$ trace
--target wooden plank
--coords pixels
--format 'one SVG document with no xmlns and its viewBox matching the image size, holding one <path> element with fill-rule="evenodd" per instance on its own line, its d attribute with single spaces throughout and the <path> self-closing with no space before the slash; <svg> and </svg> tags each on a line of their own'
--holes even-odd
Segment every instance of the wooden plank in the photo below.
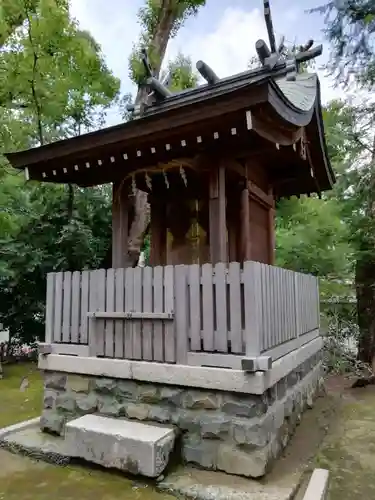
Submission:
<svg viewBox="0 0 375 500">
<path fill-rule="evenodd" d="M 250 206 L 249 193 L 248 189 L 243 189 L 241 196 L 241 209 L 240 213 L 241 221 L 241 241 L 240 245 L 241 249 L 241 256 L 243 261 L 247 261 L 251 259 L 251 246 L 250 223 Z"/>
<path fill-rule="evenodd" d="M 115 305 L 115 271 L 113 268 L 107 270 L 106 283 L 106 311 L 114 311 Z M 114 357 L 114 323 L 113 319 L 107 319 L 105 322 L 105 357 Z"/>
<path fill-rule="evenodd" d="M 202 310 L 203 316 L 203 347 L 204 351 L 212 352 L 214 349 L 214 313 L 213 306 L 214 308 L 213 299 L 213 269 L 211 264 L 207 263 L 202 266 L 202 288 L 203 306 Z"/>
<path fill-rule="evenodd" d="M 211 262 L 214 263 L 227 261 L 227 239 L 226 216 L 226 203 L 225 180 L 225 170 L 224 166 L 221 166 L 217 169 L 213 169 L 210 171 L 209 202 L 209 232 L 210 250 Z"/>
<path fill-rule="evenodd" d="M 174 319 L 174 314 L 164 312 L 160 313 L 150 312 L 152 313 L 144 312 L 121 312 L 109 311 L 101 312 L 95 311 L 93 312 L 88 312 L 87 315 L 88 317 L 96 319 L 112 319 L 134 320 L 161 320 L 165 321 Z"/>
<path fill-rule="evenodd" d="M 190 312 L 190 349 L 193 351 L 201 351 L 201 298 L 200 275 L 200 266 L 195 264 L 188 266 L 189 291 L 190 305 L 189 314 Z"/>
<path fill-rule="evenodd" d="M 266 350 L 262 354 L 262 356 L 268 356 L 272 357 L 273 362 L 274 361 L 282 357 L 295 350 L 319 336 L 319 330 L 316 329 L 306 334 L 302 335 L 297 338 L 292 339 L 277 346 L 272 347 Z"/>
<path fill-rule="evenodd" d="M 58 272 L 55 276 L 55 285 L 54 308 L 54 316 L 53 337 L 54 342 L 60 342 L 62 339 L 62 318 L 63 296 L 63 272 Z"/>
<path fill-rule="evenodd" d="M 79 342 L 82 344 L 88 344 L 89 334 L 89 321 L 87 317 L 87 313 L 89 310 L 89 283 L 90 275 L 89 271 L 81 271 L 81 290 L 80 319 L 80 331 Z"/>
<path fill-rule="evenodd" d="M 97 310 L 104 312 L 106 305 L 106 269 L 99 269 L 96 273 L 97 302 Z M 97 320 L 95 325 L 96 333 L 97 356 L 105 356 L 105 345 L 106 341 L 105 336 L 105 320 Z"/>
<path fill-rule="evenodd" d="M 46 343 L 51 343 L 53 339 L 54 319 L 54 312 L 55 300 L 54 296 L 55 292 L 55 279 L 56 273 L 48 273 L 47 276 L 46 302 L 45 330 L 45 339 Z"/>
<path fill-rule="evenodd" d="M 227 312 L 227 283 L 226 274 L 227 268 L 225 263 L 221 262 L 216 264 L 214 269 L 215 291 L 215 300 L 216 306 L 215 310 L 216 316 L 216 328 L 214 332 L 214 350 L 220 352 L 228 352 L 228 335 Z"/>
<path fill-rule="evenodd" d="M 39 343 L 38 346 L 39 353 L 44 354 L 51 354 L 70 355 L 84 357 L 88 357 L 90 354 L 88 345 L 76 344 L 70 343 L 72 344 L 53 343 L 49 344 L 45 343 Z"/>
<path fill-rule="evenodd" d="M 150 314 L 154 314 L 152 310 L 153 306 L 153 269 L 150 267 L 145 267 L 143 270 L 143 315 Z M 153 361 L 153 321 L 143 321 L 142 350 L 142 359 L 144 360 Z"/>
<path fill-rule="evenodd" d="M 133 311 L 133 295 L 134 277 L 134 273 L 132 268 L 125 268 L 125 311 L 129 312 Z M 125 322 L 124 327 L 125 332 L 124 339 L 125 355 L 125 359 L 133 359 L 133 325 L 129 322 Z"/>
<path fill-rule="evenodd" d="M 262 329 L 262 304 L 260 291 L 262 285 L 261 280 L 262 268 L 262 264 L 255 262 L 249 261 L 244 263 L 243 271 L 244 283 L 245 324 L 245 331 L 246 353 L 247 357 L 259 356 L 261 352 L 261 346 L 263 330 Z"/>
<path fill-rule="evenodd" d="M 124 310 L 125 291 L 124 274 L 124 269 L 120 268 L 115 270 L 115 309 L 117 313 L 123 312 Z M 119 318 L 115 323 L 114 336 L 114 357 L 120 359 L 124 359 L 124 324 L 123 320 Z"/>
<path fill-rule="evenodd" d="M 290 326 L 291 330 L 293 333 L 293 338 L 297 338 L 296 317 L 296 300 L 294 286 L 295 274 L 293 271 L 289 271 L 290 289 L 290 299 L 291 303 L 290 308 Z"/>
<path fill-rule="evenodd" d="M 81 274 L 78 270 L 72 273 L 72 292 L 71 329 L 70 331 L 71 335 L 70 339 L 71 343 L 79 343 L 80 339 L 80 312 L 81 278 Z"/>
<path fill-rule="evenodd" d="M 63 279 L 63 307 L 62 330 L 62 342 L 69 343 L 70 339 L 71 315 L 71 302 L 72 298 L 71 293 L 71 283 L 72 273 L 69 271 L 65 271 Z"/>
<path fill-rule="evenodd" d="M 277 267 L 269 266 L 271 271 L 270 278 L 272 279 L 274 292 L 274 332 L 275 330 L 274 345 L 282 344 L 282 294 L 281 269 Z"/>
<path fill-rule="evenodd" d="M 288 270 L 287 272 L 288 288 L 288 329 L 290 338 L 293 339 L 296 337 L 295 332 L 295 310 L 294 306 L 293 283 L 293 277 L 292 272 Z"/>
<path fill-rule="evenodd" d="M 262 311 L 261 320 L 263 327 L 263 333 L 260 340 L 261 344 L 261 350 L 267 349 L 269 346 L 269 339 L 271 334 L 270 329 L 270 323 L 269 300 L 269 295 L 270 291 L 268 286 L 267 277 L 267 272 L 268 266 L 264 265 L 260 267 L 261 279 L 260 288 L 259 292 L 261 295 Z M 246 301 L 245 303 L 245 310 L 246 308 Z"/>
<path fill-rule="evenodd" d="M 281 303 L 281 330 L 280 343 L 284 342 L 285 340 L 289 340 L 289 334 L 286 327 L 286 319 L 287 297 L 287 290 L 286 275 L 285 270 L 280 268 L 281 274 L 280 278 L 281 278 L 280 282 L 281 288 L 280 287 Z"/>
<path fill-rule="evenodd" d="M 174 306 L 174 270 L 173 266 L 164 266 L 164 306 L 165 312 L 169 312 L 173 314 Z M 167 320 L 164 324 L 164 334 L 165 356 L 165 361 L 167 362 L 174 363 L 176 360 L 176 356 L 175 352 L 176 348 L 175 333 L 174 324 Z"/>
<path fill-rule="evenodd" d="M 240 264 L 237 262 L 231 262 L 229 265 L 229 280 L 230 286 L 229 293 L 230 315 L 230 329 L 231 351 L 233 353 L 243 353 L 242 327 L 241 314 L 242 303 L 241 296 L 241 275 Z"/>
<path fill-rule="evenodd" d="M 163 274 L 163 266 L 158 266 L 153 268 L 154 274 L 153 278 L 154 310 L 155 313 L 164 313 L 163 302 L 164 296 L 163 287 L 164 283 Z M 153 328 L 154 328 L 153 335 L 153 359 L 156 361 L 164 361 L 164 350 L 163 327 L 163 323 L 159 322 L 155 322 Z"/>
<path fill-rule="evenodd" d="M 88 299 L 88 309 L 92 311 L 97 310 L 97 290 L 96 286 L 97 278 L 97 271 L 88 272 L 88 292 L 89 290 Z M 90 350 L 90 356 L 97 356 L 96 324 L 95 320 L 91 318 L 88 322 L 88 342 Z M 85 322 L 83 317 L 84 313 L 84 307 L 82 304 L 81 311 L 81 330 L 85 329 L 84 328 Z M 84 281 L 84 275 L 82 275 L 82 284 Z M 84 297 L 82 289 L 82 301 Z M 83 336 L 81 331 L 81 337 Z"/>
<path fill-rule="evenodd" d="M 188 341 L 188 312 L 187 308 L 188 306 L 187 283 L 187 266 L 181 265 L 175 266 L 175 312 L 176 318 L 175 322 L 176 342 L 176 362 L 183 365 L 187 365 Z"/>
<path fill-rule="evenodd" d="M 142 268 L 138 267 L 133 269 L 134 275 L 133 302 L 133 310 L 136 312 L 142 312 Z M 134 318 L 133 327 L 133 358 L 135 359 L 142 360 L 142 320 Z"/>
<path fill-rule="evenodd" d="M 319 329 L 321 325 L 320 312 L 320 296 L 319 283 L 319 279 L 317 278 L 315 278 L 316 282 L 315 284 L 316 288 L 316 299 L 317 317 L 317 326 Z"/>
<path fill-rule="evenodd" d="M 295 321 L 296 337 L 298 337 L 301 333 L 301 321 L 300 316 L 301 318 L 300 302 L 301 298 L 300 296 L 299 277 L 299 273 L 295 273 L 294 278 L 294 291 L 295 313 Z"/>
</svg>

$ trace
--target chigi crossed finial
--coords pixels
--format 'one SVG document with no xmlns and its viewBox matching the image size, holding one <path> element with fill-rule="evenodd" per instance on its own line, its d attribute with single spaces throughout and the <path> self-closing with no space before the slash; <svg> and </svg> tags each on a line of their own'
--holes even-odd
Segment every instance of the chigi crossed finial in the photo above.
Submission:
<svg viewBox="0 0 375 500">
<path fill-rule="evenodd" d="M 311 60 L 322 54 L 322 44 L 313 48 L 313 40 L 309 40 L 305 45 L 299 47 L 298 51 L 285 54 L 284 37 L 283 37 L 277 47 L 271 13 L 270 0 L 263 0 L 264 13 L 264 17 L 268 35 L 269 45 L 261 39 L 256 42 L 255 46 L 258 57 L 262 67 L 267 70 L 271 71 L 277 71 L 279 76 L 284 74 L 288 80 L 295 80 L 301 63 Z M 147 50 L 143 49 L 141 53 L 141 60 L 145 69 L 145 77 L 142 85 L 148 90 L 146 99 L 135 105 L 128 106 L 128 110 L 132 112 L 134 118 L 142 116 L 144 109 L 151 105 L 155 105 L 164 101 L 172 95 L 169 86 L 171 79 L 170 73 L 162 82 L 155 76 L 150 63 Z M 206 81 L 209 86 L 213 87 L 220 82 L 220 78 L 216 74 L 212 68 L 203 61 L 198 61 L 196 65 L 197 70 Z M 249 71 L 255 73 L 259 72 L 259 68 Z"/>
<path fill-rule="evenodd" d="M 264 8 L 264 15 L 269 41 L 269 47 L 265 41 L 260 39 L 256 43 L 256 50 L 261 64 L 271 70 L 282 63 L 286 65 L 289 80 L 294 80 L 300 64 L 316 57 L 322 54 L 322 45 L 312 48 L 314 41 L 310 39 L 305 45 L 300 47 L 297 53 L 288 57 L 283 62 L 282 51 L 284 47 L 284 39 L 282 39 L 278 48 L 276 45 L 275 36 L 271 14 L 270 1 L 268 0 L 263 0 Z"/>
</svg>

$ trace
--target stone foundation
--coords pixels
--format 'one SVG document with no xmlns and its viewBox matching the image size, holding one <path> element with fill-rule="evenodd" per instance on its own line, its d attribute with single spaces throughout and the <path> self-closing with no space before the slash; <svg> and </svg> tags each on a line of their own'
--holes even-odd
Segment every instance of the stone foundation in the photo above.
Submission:
<svg viewBox="0 0 375 500">
<path fill-rule="evenodd" d="M 217 470 L 255 478 L 263 476 L 286 445 L 300 420 L 303 411 L 311 405 L 321 382 L 321 353 L 317 352 L 262 395 L 252 395 L 213 390 L 203 390 L 134 381 L 66 374 L 59 372 L 45 372 L 44 408 L 41 420 L 42 430 L 63 435 L 66 422 L 85 414 L 93 413 L 105 416 L 174 425 L 181 434 L 181 458 L 186 463 L 191 463 L 206 469 Z"/>
</svg>

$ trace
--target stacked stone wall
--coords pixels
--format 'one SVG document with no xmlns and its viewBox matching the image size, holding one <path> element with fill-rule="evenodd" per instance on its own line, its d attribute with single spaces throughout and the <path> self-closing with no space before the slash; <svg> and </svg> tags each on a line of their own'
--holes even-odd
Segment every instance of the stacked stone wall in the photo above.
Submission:
<svg viewBox="0 0 375 500">
<path fill-rule="evenodd" d="M 321 354 L 317 353 L 299 366 L 262 395 L 252 395 L 213 390 L 206 390 L 125 380 L 83 376 L 53 372 L 45 372 L 44 408 L 41 420 L 41 427 L 45 431 L 63 435 L 65 423 L 84 414 L 93 413 L 116 418 L 125 418 L 174 425 L 181 434 L 181 459 L 186 463 L 194 464 L 203 468 L 252 477 L 260 477 L 264 475 L 274 460 L 285 447 L 301 418 L 303 411 L 312 404 L 321 382 Z"/>
</svg>

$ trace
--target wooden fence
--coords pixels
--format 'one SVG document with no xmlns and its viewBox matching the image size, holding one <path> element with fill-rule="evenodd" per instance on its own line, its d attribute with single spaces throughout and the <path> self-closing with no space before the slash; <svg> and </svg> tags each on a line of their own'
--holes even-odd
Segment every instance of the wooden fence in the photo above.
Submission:
<svg viewBox="0 0 375 500">
<path fill-rule="evenodd" d="M 241 267 L 239 263 L 233 262 L 228 264 L 153 267 L 50 273 L 47 280 L 46 342 L 60 345 L 60 352 L 92 355 L 123 359 L 132 359 L 171 363 L 237 367 L 239 358 L 269 355 L 276 359 L 319 334 L 319 302 L 317 281 L 314 277 L 255 262 L 247 262 Z"/>
</svg>

